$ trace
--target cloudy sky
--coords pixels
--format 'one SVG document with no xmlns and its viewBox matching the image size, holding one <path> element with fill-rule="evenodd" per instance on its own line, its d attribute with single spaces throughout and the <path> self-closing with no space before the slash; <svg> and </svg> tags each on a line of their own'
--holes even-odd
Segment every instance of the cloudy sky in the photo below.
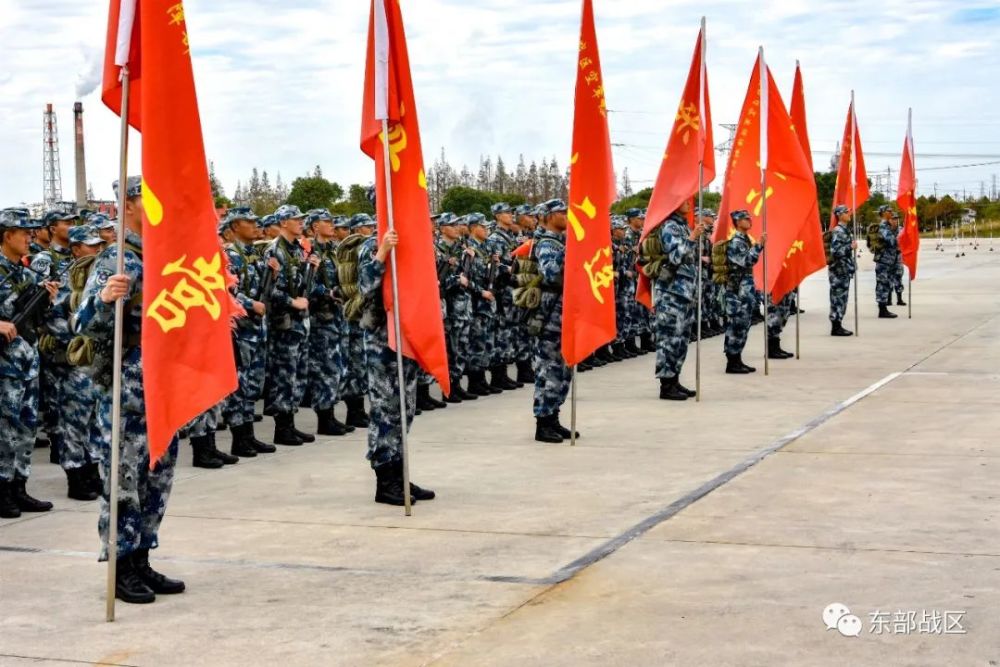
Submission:
<svg viewBox="0 0 1000 667">
<path fill-rule="evenodd" d="M 672 0 L 594 0 L 611 124 L 618 173 L 627 167 L 637 187 L 652 184 L 686 75 L 701 15 L 707 16 L 709 36 L 708 64 L 715 123 L 736 122 L 758 45 L 762 45 L 788 103 L 796 58 L 801 60 L 806 86 L 810 131 L 817 166 L 827 163 L 841 133 L 852 87 L 856 90 L 859 120 L 870 173 L 892 169 L 895 182 L 908 107 L 912 106 L 921 191 L 979 193 L 981 180 L 989 191 L 993 174 L 1000 172 L 1000 8 L 995 1 L 881 0 L 788 0 L 755 3 Z M 357 149 L 368 10 L 368 0 L 185 0 L 208 157 L 229 192 L 256 165 L 289 181 L 320 164 L 326 176 L 342 183 L 371 181 L 373 165 Z M 501 154 L 509 161 L 556 156 L 564 166 L 569 155 L 580 4 L 579 0 L 406 0 L 403 5 L 427 163 L 444 147 L 453 164 L 475 166 L 480 154 Z M 88 179 L 98 197 L 110 197 L 117 161 L 117 118 L 101 105 L 96 88 L 105 37 L 107 0 L 3 0 L 0 32 L 0 206 L 42 200 L 42 112 L 47 101 L 55 104 L 59 116 L 64 196 L 74 197 L 72 102 L 81 98 L 85 108 Z M 984 162 L 995 164 L 956 169 L 950 167 Z M 716 125 L 716 143 L 728 133 Z"/>
</svg>

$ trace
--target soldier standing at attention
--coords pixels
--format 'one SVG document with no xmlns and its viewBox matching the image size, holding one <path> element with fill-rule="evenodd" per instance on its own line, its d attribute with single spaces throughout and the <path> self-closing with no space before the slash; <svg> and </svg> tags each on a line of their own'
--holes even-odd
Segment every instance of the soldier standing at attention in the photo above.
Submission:
<svg viewBox="0 0 1000 667">
<path fill-rule="evenodd" d="M 365 411 L 365 397 L 368 393 L 368 374 L 363 331 L 357 320 L 349 320 L 347 326 L 346 371 L 344 375 L 344 385 L 342 389 L 342 399 L 347 407 L 346 425 L 358 428 L 369 428 L 369 416 Z M 375 228 L 375 221 L 368 214 L 360 213 L 350 217 L 350 234 L 339 242 L 345 246 L 354 248 L 353 261 L 357 262 L 357 253 L 363 238 L 371 237 Z M 358 271 L 356 263 L 352 271 Z M 350 270 L 344 265 L 341 270 Z"/>
<path fill-rule="evenodd" d="M 100 254 L 90 275 L 74 318 L 75 331 L 92 339 L 99 359 L 95 381 L 99 393 L 98 411 L 101 430 L 110 433 L 112 410 L 112 365 L 116 301 L 124 298 L 123 346 L 121 412 L 122 417 L 119 467 L 117 471 L 110 470 L 111 453 L 104 450 L 101 462 L 104 483 L 98 527 L 102 542 L 101 560 L 107 560 L 108 551 L 110 475 L 118 475 L 118 489 L 116 597 L 128 603 L 151 603 L 157 594 L 175 594 L 185 591 L 184 582 L 171 579 L 152 569 L 149 563 L 149 551 L 158 546 L 158 534 L 172 486 L 178 447 L 177 438 L 173 439 L 162 458 L 151 468 L 146 424 L 141 345 L 143 313 L 142 294 L 143 279 L 142 250 L 143 210 L 141 177 L 133 176 L 126 180 L 126 207 L 119 214 L 123 216 L 126 232 L 121 246 L 111 246 Z M 119 251 L 124 252 L 124 274 L 115 274 Z M 110 445 L 110 438 L 102 438 L 103 447 Z"/>
<path fill-rule="evenodd" d="M 495 276 L 496 266 L 499 262 L 499 255 L 491 255 L 487 239 L 488 234 L 483 214 L 473 213 L 467 216 L 470 230 L 468 249 L 473 252 L 469 266 L 468 277 L 472 300 L 472 317 L 469 344 L 469 392 L 481 396 L 500 393 L 504 391 L 498 383 L 486 384 L 486 372 L 494 358 L 495 336 L 497 332 L 497 304 L 491 283 L 491 274 Z"/>
<path fill-rule="evenodd" d="M 898 220 L 894 222 L 892 208 L 888 205 L 881 205 L 878 210 L 880 218 L 876 234 L 870 240 L 870 249 L 874 253 L 876 281 L 876 300 L 879 312 L 878 317 L 884 319 L 893 319 L 899 317 L 887 309 L 891 302 L 896 279 L 896 268 L 901 262 L 898 244 Z"/>
<path fill-rule="evenodd" d="M 762 234 L 761 239 L 757 244 L 752 244 L 748 232 L 752 225 L 752 218 L 747 210 L 737 210 L 730 214 L 735 233 L 729 240 L 725 255 L 728 274 L 726 288 L 726 315 L 727 325 L 725 339 L 725 352 L 727 359 L 726 374 L 746 374 L 756 372 L 755 368 L 745 364 L 741 357 L 751 325 L 753 313 L 757 307 L 757 292 L 754 281 L 753 270 L 763 250 L 767 235 Z"/>
<path fill-rule="evenodd" d="M 697 244 L 705 229 L 703 221 L 699 221 L 692 230 L 688 226 L 687 217 L 691 204 L 687 200 L 675 212 L 651 231 L 642 245 L 640 259 L 644 272 L 653 282 L 653 293 L 656 358 L 655 373 L 660 383 L 660 400 L 684 401 L 696 394 L 679 383 L 679 376 L 686 357 L 697 306 L 697 273 L 700 269 L 700 257 Z"/>
<path fill-rule="evenodd" d="M 489 254 L 498 258 L 494 271 L 495 276 L 493 290 L 496 296 L 496 317 L 494 327 L 493 355 L 491 361 L 491 384 L 495 389 L 506 390 L 523 387 L 523 382 L 511 379 L 508 374 L 508 365 L 516 363 L 516 353 L 514 348 L 513 303 L 513 292 L 510 278 L 512 273 L 513 261 L 513 252 L 519 244 L 517 240 L 518 230 L 513 211 L 507 203 L 502 202 L 493 205 L 491 209 L 496 223 L 495 229 L 490 233 L 486 243 Z"/>
<path fill-rule="evenodd" d="M 905 306 L 908 304 L 903 300 L 904 283 L 903 285 L 904 267 L 901 251 L 897 255 L 897 261 L 894 272 L 894 290 L 896 294 L 896 306 Z M 897 232 L 897 248 L 898 246 L 898 234 L 900 223 L 900 216 L 898 212 L 893 212 L 893 220 L 894 228 Z"/>
<path fill-rule="evenodd" d="M 830 305 L 831 335 L 837 337 L 853 336 L 853 333 L 842 326 L 842 320 L 846 313 L 851 281 L 854 275 L 856 267 L 855 251 L 858 243 L 853 238 L 850 225 L 851 213 L 847 206 L 839 205 L 833 210 L 838 222 L 830 232 L 830 260 L 828 270 L 830 286 Z"/>
<path fill-rule="evenodd" d="M 274 444 L 297 446 L 316 440 L 313 435 L 295 429 L 294 414 L 301 401 L 305 386 L 305 370 L 302 366 L 302 346 L 307 344 L 309 327 L 308 298 L 302 292 L 307 262 L 318 264 L 317 259 L 308 259 L 299 240 L 302 236 L 305 216 L 297 206 L 283 205 L 275 213 L 280 234 L 267 249 L 265 257 L 276 260 L 279 267 L 272 296 L 268 330 L 268 394 L 266 399 L 267 407 L 274 415 L 275 423 Z"/>
<path fill-rule="evenodd" d="M 38 228 L 24 209 L 6 209 L 0 212 L 0 281 L 5 281 L 0 287 L 0 399 L 2 405 L 0 412 L 0 518 L 17 518 L 24 512 L 44 512 L 52 509 L 52 504 L 32 498 L 25 489 L 29 477 L 38 415 L 38 393 L 39 359 L 36 344 L 35 323 L 26 323 L 23 330 L 19 330 L 11 323 L 16 314 L 15 303 L 20 295 L 38 284 L 38 276 L 22 264 L 30 249 L 31 230 Z M 58 284 L 44 281 L 43 285 L 54 300 Z"/>
<path fill-rule="evenodd" d="M 520 322 L 512 322 L 510 326 L 511 330 L 511 342 L 515 361 L 517 369 L 516 382 L 527 384 L 534 384 L 534 373 L 532 367 L 532 349 L 531 340 L 527 333 L 524 324 Z M 532 239 L 537 225 L 537 220 L 530 205 L 525 204 L 518 206 L 515 210 L 516 227 L 518 231 L 516 240 L 518 246 Z M 514 308 L 511 308 L 511 318 L 515 320 Z"/>
</svg>

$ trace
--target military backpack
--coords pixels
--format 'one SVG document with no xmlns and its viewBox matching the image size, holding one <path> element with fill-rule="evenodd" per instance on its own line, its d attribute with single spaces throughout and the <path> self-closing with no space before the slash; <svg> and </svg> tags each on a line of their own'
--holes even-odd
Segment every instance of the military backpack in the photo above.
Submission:
<svg viewBox="0 0 1000 667">
<path fill-rule="evenodd" d="M 730 242 L 732 237 L 731 237 L 714 244 L 712 248 L 712 280 L 714 284 L 724 286 L 728 284 L 730 277 L 730 266 L 727 255 Z"/>
<path fill-rule="evenodd" d="M 670 280 L 675 268 L 668 262 L 660 234 L 660 225 L 653 229 L 639 245 L 637 263 L 644 275 L 653 280 L 661 279 Z"/>
<path fill-rule="evenodd" d="M 826 260 L 828 265 L 832 264 L 833 260 L 832 247 L 832 243 L 833 227 L 823 232 L 822 237 Z"/>
<path fill-rule="evenodd" d="M 866 234 L 866 240 L 869 250 L 874 254 L 880 254 L 885 248 L 885 243 L 879 232 L 880 223 L 872 223 L 867 227 Z"/>
<path fill-rule="evenodd" d="M 339 285 L 343 301 L 343 309 L 345 318 L 351 322 L 359 322 L 364 314 L 364 299 L 359 288 L 358 268 L 360 247 L 368 239 L 364 235 L 354 234 L 344 239 L 337 247 L 334 254 Z"/>
</svg>

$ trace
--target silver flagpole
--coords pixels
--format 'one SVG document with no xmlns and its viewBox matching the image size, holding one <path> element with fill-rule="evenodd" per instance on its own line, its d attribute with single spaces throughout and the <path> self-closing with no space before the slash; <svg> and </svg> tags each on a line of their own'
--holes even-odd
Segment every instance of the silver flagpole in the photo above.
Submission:
<svg viewBox="0 0 1000 667">
<path fill-rule="evenodd" d="M 114 323 L 112 388 L 112 406 L 109 480 L 109 520 L 107 553 L 106 622 L 115 621 L 116 581 L 117 562 L 119 469 L 121 433 L 121 382 L 123 355 L 123 339 L 124 297 L 115 300 Z M 118 188 L 118 198 L 116 275 L 124 274 L 124 244 L 125 232 L 124 219 L 127 196 L 130 81 L 128 65 L 121 67 L 122 97 L 120 139 L 120 164 Z"/>
<path fill-rule="evenodd" d="M 704 238 L 702 233 L 697 242 L 697 258 L 696 262 L 697 274 L 696 347 L 696 366 L 695 397 L 697 403 L 701 401 L 701 353 L 703 302 L 703 273 L 702 258 L 704 250 Z M 702 127 L 704 123 L 706 56 L 707 47 L 706 18 L 701 18 L 699 92 L 699 115 Z M 703 208 L 704 170 L 704 146 L 699 142 L 701 153 L 699 157 L 698 204 L 698 218 Z M 700 223 L 700 219 L 696 221 L 696 226 Z"/>
<path fill-rule="evenodd" d="M 855 143 L 856 129 L 855 95 L 852 89 L 851 96 L 851 137 L 850 172 L 851 184 L 853 241 L 857 244 L 858 236 L 858 229 L 856 195 L 856 153 L 857 147 Z M 858 254 L 856 248 L 851 249 L 855 265 L 854 276 L 854 304 L 855 336 L 859 336 L 859 316 L 858 311 L 859 295 L 858 272 Z"/>
<path fill-rule="evenodd" d="M 406 395 L 402 336 L 399 311 L 400 307 L 397 268 L 396 247 L 390 250 L 391 283 L 393 302 L 393 323 L 396 345 L 397 376 L 400 407 L 401 437 L 401 453 L 403 465 L 404 516 L 412 516 L 409 468 L 407 422 Z M 388 140 L 388 119 L 382 118 L 382 139 L 386 188 L 387 222 L 388 231 L 394 231 L 394 223 L 393 200 L 391 180 L 391 161 Z"/>
<path fill-rule="evenodd" d="M 763 263 L 762 290 L 764 299 L 763 306 L 764 320 L 762 324 L 764 347 L 764 374 L 769 376 L 769 355 L 767 317 L 770 299 L 770 294 L 767 286 L 768 266 L 766 245 L 767 225 L 767 197 L 766 174 L 768 155 L 768 94 L 769 76 L 765 60 L 763 46 L 759 48 L 760 71 L 759 76 L 761 89 L 760 94 L 761 101 L 760 116 L 761 194 L 763 237 L 766 241 L 763 250 Z"/>
<path fill-rule="evenodd" d="M 575 364 L 572 369 L 571 392 L 571 427 L 570 446 L 576 446 L 576 436 L 577 430 L 576 426 L 577 418 L 577 367 Z"/>
</svg>

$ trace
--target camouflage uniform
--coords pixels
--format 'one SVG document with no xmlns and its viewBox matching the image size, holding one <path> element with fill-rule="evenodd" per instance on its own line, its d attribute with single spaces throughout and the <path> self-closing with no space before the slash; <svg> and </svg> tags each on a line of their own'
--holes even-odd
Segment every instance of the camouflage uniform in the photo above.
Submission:
<svg viewBox="0 0 1000 667">
<path fill-rule="evenodd" d="M 516 362 L 516 352 L 514 348 L 514 319 L 513 288 L 508 279 L 513 262 L 512 252 L 518 247 L 517 239 L 513 233 L 498 226 L 485 241 L 485 254 L 489 256 L 495 255 L 499 257 L 500 264 L 495 270 L 496 277 L 493 285 L 496 301 L 493 305 L 495 319 L 491 329 L 493 336 L 493 349 L 490 366 L 508 365 Z"/>
<path fill-rule="evenodd" d="M 69 333 L 68 315 L 63 308 L 50 313 L 45 323 L 47 336 L 40 343 L 39 408 L 41 423 L 62 463 L 62 448 L 65 436 L 61 415 L 65 388 L 70 369 L 65 360 L 65 347 L 71 337 Z M 60 281 L 60 295 L 66 302 L 70 291 L 64 272 L 73 260 L 70 249 L 61 247 L 54 240 L 48 247 L 32 257 L 30 266 L 40 280 Z M 67 461 L 72 463 L 76 453 Z M 70 467 L 82 467 L 82 463 Z"/>
<path fill-rule="evenodd" d="M 265 260 L 275 257 L 281 267 L 277 275 L 272 296 L 268 327 L 268 356 L 267 373 L 269 381 L 266 408 L 274 413 L 291 414 L 300 405 L 305 387 L 305 373 L 303 348 L 307 344 L 310 322 L 308 312 L 292 309 L 292 300 L 304 295 L 300 294 L 307 258 L 302 245 L 297 241 L 289 241 L 280 235 L 269 246 L 265 254 Z"/>
<path fill-rule="evenodd" d="M 779 302 L 775 303 L 771 301 L 768 306 L 767 320 L 768 334 L 770 338 L 775 338 L 780 336 L 789 318 L 797 308 L 794 289 L 785 295 Z"/>
<path fill-rule="evenodd" d="M 469 291 L 471 292 L 472 316 L 469 339 L 469 372 L 481 373 L 494 365 L 497 332 L 507 327 L 497 327 L 497 301 L 489 301 L 482 297 L 481 292 L 491 290 L 490 279 L 492 260 L 487 244 L 470 237 L 468 247 L 474 251 L 475 255 L 469 266 Z"/>
<path fill-rule="evenodd" d="M 370 424 L 368 428 L 368 451 L 366 457 L 375 469 L 400 463 L 402 459 L 402 436 L 399 399 L 397 355 L 388 345 L 388 325 L 382 295 L 382 287 L 387 265 L 376 260 L 378 239 L 373 235 L 361 245 L 358 260 L 358 286 L 366 301 L 365 313 L 362 318 L 367 365 L 370 406 Z M 406 400 L 407 432 L 411 425 L 415 410 L 417 377 L 420 367 L 412 360 L 405 357 L 403 366 Z"/>
<path fill-rule="evenodd" d="M 630 310 L 629 319 L 629 329 L 625 338 L 632 339 L 648 333 L 652 330 L 649 310 L 642 304 L 636 301 L 635 296 L 637 288 L 638 275 L 634 276 L 626 281 L 626 290 L 631 295 L 628 299 L 628 306 Z M 630 228 L 626 233 L 625 243 L 626 251 L 630 256 L 633 260 L 638 252 L 639 240 L 642 231 L 635 231 Z"/>
<path fill-rule="evenodd" d="M 333 301 L 333 294 L 339 284 L 334 257 L 336 246 L 332 243 L 318 243 L 314 244 L 314 253 L 322 262 L 317 269 L 314 287 L 309 297 L 312 326 L 309 337 L 308 375 L 309 387 L 308 391 L 313 409 L 319 412 L 332 409 L 338 399 L 339 390 L 346 367 L 343 345 L 346 321 L 340 306 Z"/>
<path fill-rule="evenodd" d="M 851 283 L 855 271 L 856 261 L 852 243 L 853 239 L 850 227 L 842 223 L 833 228 L 831 239 L 831 259 L 828 271 L 830 286 L 830 312 L 829 319 L 833 322 L 841 322 L 846 313 Z"/>
<path fill-rule="evenodd" d="M 469 368 L 469 350 L 473 317 L 471 291 L 460 284 L 459 279 L 463 273 L 462 269 L 463 263 L 467 266 L 469 261 L 465 261 L 464 244 L 460 241 L 449 241 L 442 238 L 437 242 L 437 251 L 447 259 L 457 259 L 460 266 L 450 271 L 443 285 L 447 305 L 448 319 L 446 323 L 447 352 L 450 364 L 451 383 L 454 387 Z"/>
<path fill-rule="evenodd" d="M 727 262 L 729 266 L 729 277 L 725 295 L 727 323 L 724 348 L 726 356 L 741 355 L 746 343 L 753 313 L 757 307 L 757 298 L 753 275 L 753 267 L 759 259 L 763 248 L 760 244 L 752 245 L 748 235 L 744 232 L 736 232 L 730 239 L 726 254 Z"/>
<path fill-rule="evenodd" d="M 686 218 L 675 212 L 667 220 L 651 233 L 659 234 L 664 254 L 663 268 L 653 282 L 653 298 L 655 317 L 656 358 L 655 377 L 663 379 L 678 378 L 686 357 L 692 328 L 696 315 L 698 255 L 696 243 L 690 239 L 690 231 Z"/>
<path fill-rule="evenodd" d="M 165 454 L 150 471 L 143 383 L 142 356 L 140 346 L 143 315 L 142 300 L 143 270 L 141 254 L 142 239 L 129 229 L 125 234 L 124 271 L 130 280 L 128 293 L 125 297 L 121 408 L 122 414 L 118 485 L 118 557 L 123 558 L 138 550 L 152 549 L 158 547 L 158 533 L 172 486 L 178 446 L 176 437 L 171 441 Z M 110 374 L 114 331 L 115 304 L 104 303 L 98 295 L 117 269 L 118 245 L 112 245 L 98 256 L 74 316 L 74 330 L 93 339 L 99 360 L 95 379 L 98 390 L 98 423 L 103 433 L 110 433 L 112 409 L 111 380 Z M 98 527 L 102 543 L 100 560 L 106 560 L 108 551 L 110 476 L 110 439 L 100 438 L 105 448 L 101 457 L 102 479 L 104 483 Z"/>
<path fill-rule="evenodd" d="M 901 265 L 901 254 L 899 250 L 897 233 L 892 228 L 888 221 L 882 220 L 878 228 L 878 234 L 882 242 L 882 249 L 875 257 L 876 291 L 876 303 L 880 306 L 888 306 L 891 302 L 892 293 L 896 286 L 896 268 Z M 901 294 L 901 285 L 899 290 Z"/>
<path fill-rule="evenodd" d="M 235 298 L 247 313 L 247 317 L 238 319 L 233 333 L 234 349 L 238 375 L 238 388 L 224 400 L 223 414 L 229 427 L 239 427 L 245 424 L 252 424 L 254 419 L 255 403 L 262 395 L 267 356 L 261 352 L 266 349 L 267 333 L 267 318 L 256 315 L 252 310 L 254 301 L 260 301 L 264 295 L 260 294 L 261 282 L 265 271 L 270 271 L 255 246 L 235 241 L 226 247 L 230 270 L 236 278 Z"/>
<path fill-rule="evenodd" d="M 544 326 L 534 342 L 534 359 L 535 385 L 533 411 L 536 418 L 550 417 L 558 413 L 568 394 L 572 378 L 572 371 L 566 364 L 561 352 L 563 285 L 565 258 L 565 234 L 539 228 L 535 233 L 533 251 L 541 278 L 541 302 L 538 315 L 542 320 Z"/>
<path fill-rule="evenodd" d="M 613 251 L 615 276 L 616 325 L 618 334 L 616 343 L 625 345 L 633 329 L 632 321 L 635 298 L 636 279 L 634 254 L 624 238 L 622 241 L 613 241 Z"/>
</svg>

